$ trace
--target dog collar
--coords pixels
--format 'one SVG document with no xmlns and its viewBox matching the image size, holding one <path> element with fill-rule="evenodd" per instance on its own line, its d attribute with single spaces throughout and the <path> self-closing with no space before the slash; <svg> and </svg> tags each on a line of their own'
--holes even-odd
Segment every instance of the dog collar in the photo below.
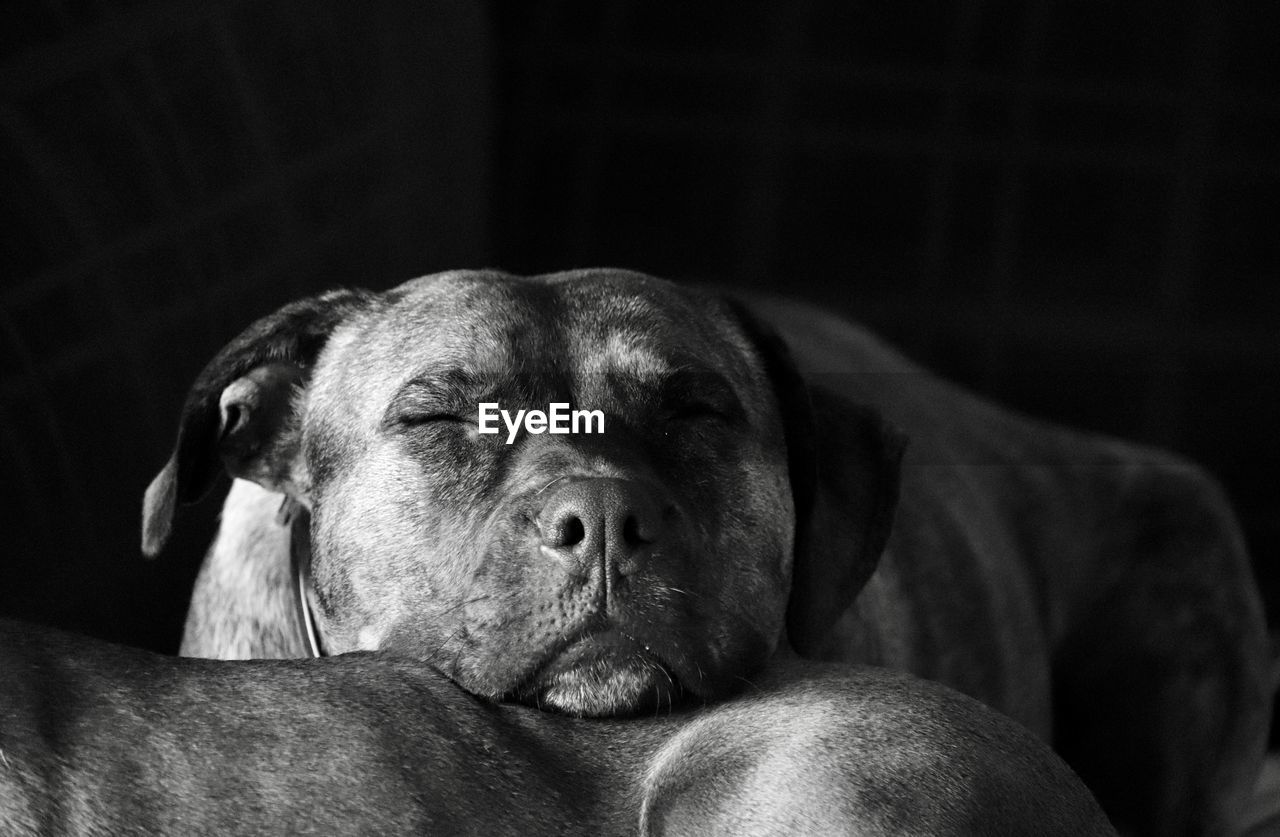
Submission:
<svg viewBox="0 0 1280 837">
<path fill-rule="evenodd" d="M 312 584 L 311 576 L 310 515 L 308 510 L 291 497 L 286 497 L 278 513 L 279 521 L 290 528 L 290 556 L 292 583 L 294 593 L 296 618 L 299 632 L 312 658 L 324 657 L 324 649 L 316 629 L 309 594 Z"/>
</svg>

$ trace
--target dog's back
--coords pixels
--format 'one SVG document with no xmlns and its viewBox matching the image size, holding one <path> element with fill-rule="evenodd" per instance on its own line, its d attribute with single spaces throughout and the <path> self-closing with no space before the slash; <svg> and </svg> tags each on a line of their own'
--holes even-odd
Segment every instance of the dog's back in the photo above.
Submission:
<svg viewBox="0 0 1280 837">
<path fill-rule="evenodd" d="M 815 657 L 885 664 L 946 683 L 1003 710 L 1056 744 L 1119 822 L 1145 823 L 1153 834 L 1212 832 L 1239 807 L 1258 770 L 1267 736 L 1271 691 L 1264 615 L 1239 527 L 1219 486 L 1199 468 L 1169 453 L 1057 427 L 1013 413 L 935 378 L 863 330 L 806 304 L 770 299 L 756 301 L 757 310 L 780 331 L 808 380 L 854 402 L 871 403 L 911 439 L 903 463 L 895 528 L 876 572 L 823 646 L 806 650 Z"/>
</svg>

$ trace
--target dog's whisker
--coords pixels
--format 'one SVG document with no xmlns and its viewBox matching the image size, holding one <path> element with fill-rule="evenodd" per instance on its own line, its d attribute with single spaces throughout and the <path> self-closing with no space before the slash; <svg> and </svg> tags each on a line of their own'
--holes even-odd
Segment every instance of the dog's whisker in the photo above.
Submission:
<svg viewBox="0 0 1280 837">
<path fill-rule="evenodd" d="M 481 602 L 493 597 L 489 594 L 483 594 L 473 598 L 460 601 L 440 612 L 438 616 L 445 616 L 467 606 Z"/>
<path fill-rule="evenodd" d="M 434 657 L 443 653 L 453 639 L 458 636 L 462 629 L 460 626 L 443 639 L 437 646 L 434 653 L 430 656 Z"/>
<path fill-rule="evenodd" d="M 465 644 L 459 643 L 458 648 L 454 656 L 451 666 L 451 670 L 456 676 L 460 671 L 463 654 L 465 650 Z"/>
<path fill-rule="evenodd" d="M 460 625 L 438 645 L 431 659 L 438 659 L 444 656 L 448 645 L 466 631 L 466 625 Z M 447 675 L 455 679 L 459 674 L 462 657 L 466 649 L 466 643 L 459 643 L 449 668 L 445 670 Z"/>
<path fill-rule="evenodd" d="M 563 474 L 556 477 L 547 483 L 535 493 L 535 496 L 539 496 L 557 482 L 561 481 L 568 478 L 568 475 Z"/>
</svg>

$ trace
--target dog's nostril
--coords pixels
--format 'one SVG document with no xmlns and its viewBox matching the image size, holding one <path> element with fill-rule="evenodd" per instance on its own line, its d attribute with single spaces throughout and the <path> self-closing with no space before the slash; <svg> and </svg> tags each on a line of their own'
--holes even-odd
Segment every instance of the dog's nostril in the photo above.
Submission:
<svg viewBox="0 0 1280 837">
<path fill-rule="evenodd" d="M 624 542 L 629 545 L 641 545 L 651 543 L 652 539 L 647 532 L 643 531 L 640 520 L 636 515 L 632 514 L 627 516 L 624 522 L 622 533 Z"/>
<path fill-rule="evenodd" d="M 580 517 L 572 516 L 564 524 L 561 534 L 561 545 L 566 546 L 572 546 L 582 542 L 586 537 L 585 527 Z"/>
</svg>

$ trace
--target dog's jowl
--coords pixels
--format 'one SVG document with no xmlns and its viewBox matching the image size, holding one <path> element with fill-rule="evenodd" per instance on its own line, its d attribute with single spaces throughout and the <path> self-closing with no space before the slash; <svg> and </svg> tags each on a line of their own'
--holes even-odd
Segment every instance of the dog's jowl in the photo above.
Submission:
<svg viewBox="0 0 1280 837">
<path fill-rule="evenodd" d="M 283 497 L 309 519 L 305 605 L 326 652 L 385 649 L 427 661 L 474 694 L 583 715 L 624 715 L 733 694 L 781 646 L 812 657 L 901 668 L 975 696 L 1050 740 L 1084 778 L 1116 823 L 1136 834 L 1214 833 L 1248 792 L 1262 756 L 1270 688 L 1262 611 L 1238 530 L 1217 486 L 1194 467 L 1161 453 L 1020 418 L 937 380 L 850 323 L 805 306 L 770 299 L 744 304 L 625 271 L 601 270 L 522 278 L 491 272 L 456 272 L 419 279 L 385 293 L 342 292 L 297 302 L 253 325 L 210 362 L 188 396 L 173 457 L 146 494 L 143 545 L 154 554 L 166 539 L 176 505 L 206 492 L 219 460 L 236 480 L 192 602 L 183 653 L 215 657 L 304 655 L 295 605 L 299 539 L 276 520 Z M 554 406 L 600 413 L 590 432 L 548 431 Z"/>
</svg>

